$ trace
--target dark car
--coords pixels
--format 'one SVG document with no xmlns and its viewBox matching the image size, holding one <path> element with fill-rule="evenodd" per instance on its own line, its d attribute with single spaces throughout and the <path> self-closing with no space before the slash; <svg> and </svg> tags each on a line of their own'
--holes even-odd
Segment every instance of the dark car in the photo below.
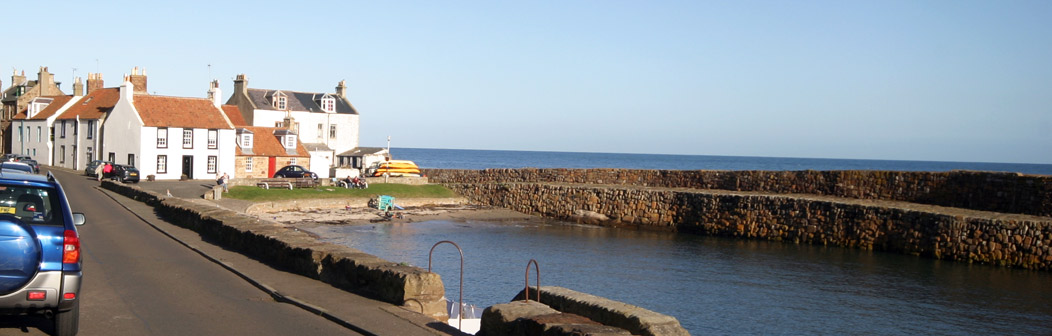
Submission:
<svg viewBox="0 0 1052 336">
<path fill-rule="evenodd" d="M 113 167 L 112 172 L 106 177 L 120 182 L 129 182 L 138 183 L 140 180 L 139 171 L 136 167 L 127 165 L 115 164 Z"/>
<path fill-rule="evenodd" d="M 309 178 L 316 179 L 318 178 L 316 174 L 312 172 L 307 170 L 303 167 L 298 165 L 290 165 L 282 168 L 275 173 L 273 177 L 276 178 Z"/>
<path fill-rule="evenodd" d="M 33 159 L 24 159 L 20 161 L 18 161 L 29 165 L 33 168 L 34 173 L 39 173 L 39 165 L 37 161 Z"/>
<path fill-rule="evenodd" d="M 96 168 L 101 165 L 105 165 L 107 163 L 113 164 L 113 163 L 109 161 L 99 160 L 94 160 L 89 163 L 85 169 L 85 175 L 89 176 L 94 177 L 96 176 L 95 171 Z"/>
<path fill-rule="evenodd" d="M 15 316 L 38 314 L 51 316 L 54 324 L 54 335 L 75 335 L 78 329 L 82 271 L 81 246 L 76 226 L 84 224 L 85 218 L 82 213 L 73 213 L 60 184 L 50 172 L 47 176 L 0 171 L 0 261 L 0 314 Z"/>
</svg>

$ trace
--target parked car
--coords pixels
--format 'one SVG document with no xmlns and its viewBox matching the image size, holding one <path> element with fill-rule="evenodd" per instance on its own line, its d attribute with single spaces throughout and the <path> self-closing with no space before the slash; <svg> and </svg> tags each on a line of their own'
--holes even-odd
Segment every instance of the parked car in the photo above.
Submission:
<svg viewBox="0 0 1052 336">
<path fill-rule="evenodd" d="M 280 169 L 274 174 L 273 178 L 302 178 L 306 177 L 314 179 L 318 178 L 316 174 L 312 172 L 307 170 L 303 167 L 298 165 L 290 165 L 284 167 Z"/>
<path fill-rule="evenodd" d="M 0 260 L 0 275 L 0 314 L 15 316 L 38 314 L 51 316 L 54 324 L 54 335 L 75 335 L 78 330 L 82 272 L 81 248 L 77 226 L 85 224 L 85 216 L 81 213 L 72 213 L 62 187 L 52 174 L 46 176 L 27 174 L 0 174 Z"/>
<path fill-rule="evenodd" d="M 31 165 L 21 162 L 0 162 L 0 171 L 6 172 L 11 171 L 28 174 L 35 174 L 36 172 Z"/>
<path fill-rule="evenodd" d="M 39 173 L 39 165 L 37 161 L 33 159 L 24 159 L 19 161 L 20 163 L 24 163 L 31 166 L 33 168 L 34 172 L 35 173 Z"/>
<path fill-rule="evenodd" d="M 136 167 L 127 165 L 115 164 L 112 171 L 108 177 L 112 179 L 123 183 L 128 182 L 138 183 L 140 180 L 139 171 Z"/>
<path fill-rule="evenodd" d="M 104 165 L 107 163 L 113 164 L 113 162 L 101 160 L 94 160 L 89 163 L 85 169 L 85 175 L 93 177 L 96 177 L 95 170 L 99 165 Z"/>
</svg>

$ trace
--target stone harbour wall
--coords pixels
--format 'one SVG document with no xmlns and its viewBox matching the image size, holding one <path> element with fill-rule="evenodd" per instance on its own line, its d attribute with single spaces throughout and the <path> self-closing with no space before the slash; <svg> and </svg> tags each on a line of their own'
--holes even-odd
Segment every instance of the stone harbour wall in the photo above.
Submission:
<svg viewBox="0 0 1052 336">
<path fill-rule="evenodd" d="M 785 194 L 812 194 L 861 199 L 892 200 L 970 209 L 1042 216 L 1052 216 L 1052 176 L 1010 173 L 966 171 L 936 172 L 871 171 L 733 171 L 683 170 L 585 169 L 547 169 L 525 168 L 517 169 L 455 170 L 449 169 L 426 169 L 423 173 L 427 175 L 432 183 L 506 183 L 519 182 L 596 184 L 763 192 Z"/>
<path fill-rule="evenodd" d="M 428 316 L 444 322 L 448 317 L 445 305 L 443 284 L 439 275 L 417 267 L 400 265 L 349 247 L 319 242 L 305 233 L 217 207 L 200 204 L 177 198 L 166 197 L 140 188 L 104 180 L 103 187 L 152 206 L 165 218 L 176 219 L 172 223 L 195 231 L 222 246 L 259 259 L 298 274 L 320 280 L 351 292 L 382 301 L 403 306 L 412 311 L 419 311 Z"/>
<path fill-rule="evenodd" d="M 478 203 L 506 208 L 524 213 L 611 226 L 625 226 L 744 238 L 861 248 L 925 256 L 942 259 L 1002 265 L 1027 269 L 1052 270 L 1052 218 L 1023 215 L 1012 215 L 902 203 L 887 205 L 876 201 L 802 195 L 777 195 L 731 191 L 535 183 L 461 183 L 445 185 Z"/>
</svg>

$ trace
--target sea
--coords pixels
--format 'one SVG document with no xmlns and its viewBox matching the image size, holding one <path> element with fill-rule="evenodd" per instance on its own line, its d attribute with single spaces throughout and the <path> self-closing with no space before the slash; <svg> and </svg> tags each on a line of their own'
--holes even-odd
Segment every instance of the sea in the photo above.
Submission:
<svg viewBox="0 0 1052 336">
<path fill-rule="evenodd" d="M 559 286 L 619 301 L 675 317 L 693 335 L 1052 335 L 1052 273 L 938 260 L 909 255 L 833 247 L 611 228 L 537 218 L 526 220 L 411 220 L 399 223 L 356 225 L 302 224 L 300 228 L 317 234 L 324 241 L 349 246 L 394 262 L 429 268 L 434 253 L 433 270 L 443 278 L 447 297 L 480 307 L 509 302 L 523 286 L 530 259 L 538 261 L 540 274 L 530 274 L 530 285 Z M 426 168 L 474 169 L 495 168 L 602 168 L 710 170 L 868 170 L 919 171 L 977 170 L 1052 175 L 1052 165 L 1028 164 L 789 158 L 442 149 L 392 148 L 393 158 L 411 160 Z M 435 243 L 454 240 L 463 250 L 463 270 L 457 249 Z"/>
<path fill-rule="evenodd" d="M 600 168 L 690 170 L 755 170 L 780 171 L 817 170 L 821 171 L 834 170 L 924 171 L 937 172 L 961 170 L 1007 172 L 1042 175 L 1052 175 L 1052 164 L 923 161 L 804 158 L 696 155 L 644 154 L 497 150 L 441 149 L 417 148 L 391 148 L 392 159 L 411 160 L 422 168 L 448 169 L 527 168 Z"/>
</svg>

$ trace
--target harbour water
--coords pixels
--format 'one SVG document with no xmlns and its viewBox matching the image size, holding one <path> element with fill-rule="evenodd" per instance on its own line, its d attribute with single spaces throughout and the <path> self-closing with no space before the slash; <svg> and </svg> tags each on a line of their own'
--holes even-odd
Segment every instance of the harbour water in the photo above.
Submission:
<svg viewBox="0 0 1052 336">
<path fill-rule="evenodd" d="M 304 227 L 330 242 L 347 245 L 395 262 L 403 262 L 426 268 L 430 247 L 440 240 L 456 241 L 465 253 L 464 302 L 485 306 L 509 301 L 523 286 L 527 262 L 532 258 L 540 263 L 542 285 L 560 286 L 621 301 L 677 317 L 692 334 L 872 334 L 883 335 L 916 334 L 963 335 L 1006 334 L 1052 335 L 1052 274 L 936 260 L 897 254 L 775 242 L 747 241 L 680 234 L 615 229 L 540 219 L 524 221 L 435 221 L 357 226 L 322 226 Z M 519 167 L 762 170 L 834 170 L 843 169 L 941 171 L 960 169 L 1052 174 L 1052 165 L 852 160 L 797 159 L 578 153 L 445 150 L 394 148 L 394 158 L 414 160 L 423 167 L 470 169 Z M 433 268 L 442 275 L 448 297 L 457 297 L 459 257 L 453 246 L 441 245 L 436 249 Z"/>
</svg>

